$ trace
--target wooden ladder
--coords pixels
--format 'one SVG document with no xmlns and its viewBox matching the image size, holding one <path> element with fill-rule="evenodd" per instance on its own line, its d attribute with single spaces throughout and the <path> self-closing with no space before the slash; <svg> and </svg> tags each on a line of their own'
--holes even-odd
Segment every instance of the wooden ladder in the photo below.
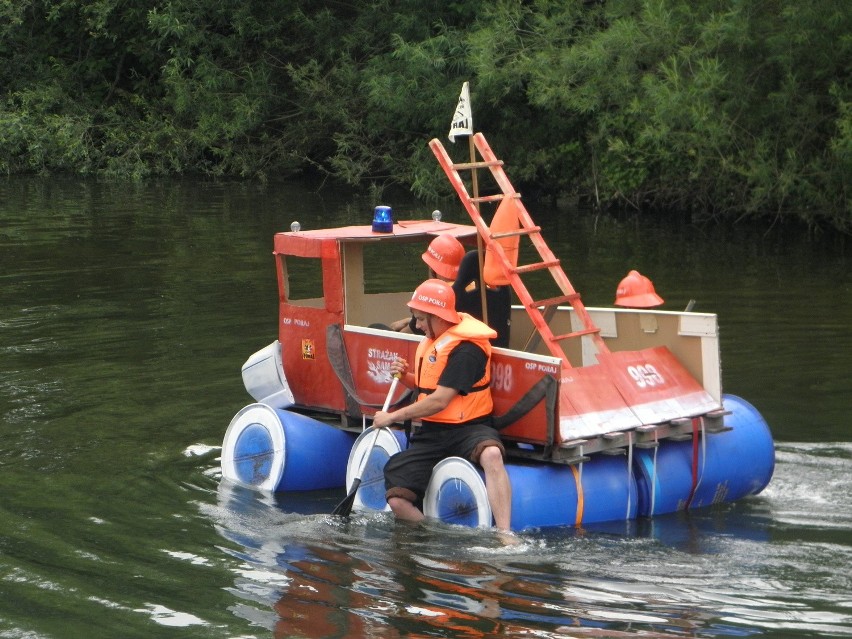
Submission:
<svg viewBox="0 0 852 639">
<path fill-rule="evenodd" d="M 554 255 L 541 234 L 541 228 L 535 224 L 521 201 L 521 195 L 514 189 L 505 173 L 502 160 L 497 159 L 482 133 L 476 133 L 472 140 L 482 160 L 463 163 L 453 163 L 439 139 L 430 140 L 429 145 L 475 225 L 487 250 L 497 257 L 505 275 L 551 354 L 561 359 L 564 367 L 572 367 L 562 347 L 562 341 L 589 335 L 600 353 L 605 353 L 609 350 L 581 300 L 580 295 L 574 288 L 561 266 L 560 260 Z M 493 233 L 482 217 L 479 208 L 480 203 L 498 203 L 508 198 L 514 199 L 518 215 L 519 229 L 508 232 Z M 468 192 L 459 172 L 467 170 L 474 172 L 484 168 L 488 169 L 503 193 L 473 198 Z M 513 265 L 498 240 L 514 236 L 524 236 L 529 238 L 538 253 L 539 260 L 523 265 Z M 544 299 L 534 300 L 520 276 L 547 269 L 562 294 Z M 556 307 L 568 303 L 583 327 L 579 330 L 562 334 L 554 334 L 548 322 Z"/>
</svg>

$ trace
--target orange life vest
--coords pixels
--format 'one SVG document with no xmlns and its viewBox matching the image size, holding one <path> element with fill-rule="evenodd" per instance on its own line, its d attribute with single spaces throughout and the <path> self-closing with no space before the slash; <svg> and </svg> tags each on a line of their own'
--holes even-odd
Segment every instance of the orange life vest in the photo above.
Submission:
<svg viewBox="0 0 852 639">
<path fill-rule="evenodd" d="M 424 338 L 419 345 L 415 357 L 415 378 L 419 393 L 418 400 L 422 399 L 436 389 L 442 372 L 446 366 L 450 354 L 459 343 L 466 341 L 471 342 L 483 350 L 487 357 L 487 361 L 484 374 L 467 395 L 457 394 L 443 410 L 424 419 L 431 422 L 460 423 L 491 414 L 493 406 L 490 390 L 491 346 L 490 339 L 496 337 L 496 332 L 485 324 L 466 313 L 459 313 L 462 320 L 459 324 L 454 325 L 435 340 Z"/>
<path fill-rule="evenodd" d="M 488 228 L 493 235 L 503 234 L 518 230 L 520 226 L 519 221 L 518 202 L 514 199 L 507 198 L 502 200 Z M 504 274 L 499 258 L 490 250 L 486 250 L 484 259 L 483 272 L 483 277 L 487 285 L 494 287 L 507 285 L 511 282 Z M 496 242 L 500 244 L 510 265 L 517 267 L 520 238 L 517 234 L 498 238 Z"/>
</svg>

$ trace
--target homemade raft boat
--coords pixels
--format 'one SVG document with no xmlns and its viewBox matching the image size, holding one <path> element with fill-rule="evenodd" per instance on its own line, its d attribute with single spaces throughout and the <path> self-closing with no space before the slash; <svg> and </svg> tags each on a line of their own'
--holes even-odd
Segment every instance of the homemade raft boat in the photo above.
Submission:
<svg viewBox="0 0 852 639">
<path fill-rule="evenodd" d="M 267 491 L 298 491 L 351 486 L 356 476 L 362 479 L 354 510 L 386 510 L 382 470 L 388 458 L 407 444 L 404 432 L 383 430 L 377 439 L 364 425 L 381 406 L 391 384 L 390 364 L 397 356 L 413 361 L 419 337 L 380 327 L 403 314 L 414 287 L 427 276 L 418 268 L 409 268 L 436 235 L 451 234 L 468 247 L 484 250 L 484 282 L 511 288 L 518 303 L 512 307 L 509 347 L 493 349 L 491 385 L 497 423 L 507 450 L 507 468 L 512 486 L 512 529 L 519 530 L 538 527 L 590 524 L 644 517 L 731 501 L 761 492 L 774 471 L 774 444 L 767 424 L 754 407 L 741 398 L 722 394 L 717 318 L 715 314 L 642 309 L 585 307 L 481 132 L 472 137 L 480 159 L 455 165 L 438 139 L 429 143 L 474 224 L 464 225 L 433 219 L 392 222 L 390 209 L 378 206 L 372 225 L 301 231 L 298 223 L 273 238 L 280 301 L 278 339 L 249 358 L 242 368 L 243 384 L 256 401 L 236 413 L 225 434 L 221 459 L 223 479 Z M 471 527 L 492 525 L 482 471 L 462 458 L 450 458 L 436 465 L 424 502 L 426 516 Z M 390 263 L 413 278 L 404 291 L 388 292 L 382 277 Z M 477 172 L 489 171 L 495 193 L 479 197 Z M 407 393 L 397 393 L 392 404 L 408 401 Z M 483 208 L 497 206 L 488 223 Z M 518 255 L 530 261 L 519 266 Z"/>
</svg>

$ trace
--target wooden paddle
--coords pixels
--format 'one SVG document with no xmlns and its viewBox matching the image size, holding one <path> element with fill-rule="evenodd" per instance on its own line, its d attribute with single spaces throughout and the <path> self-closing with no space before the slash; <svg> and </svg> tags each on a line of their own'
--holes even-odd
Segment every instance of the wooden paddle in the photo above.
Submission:
<svg viewBox="0 0 852 639">
<path fill-rule="evenodd" d="M 347 496 L 333 509 L 332 515 L 347 517 L 350 515 L 354 502 L 355 497 L 362 480 L 362 476 L 372 451 L 376 444 L 380 433 L 381 428 L 375 428 L 376 432 L 370 445 L 365 455 L 357 476 L 355 478 Z M 389 407 L 391 399 L 399 382 L 399 376 L 394 375 L 392 382 L 383 406 L 382 411 L 386 412 Z"/>
</svg>

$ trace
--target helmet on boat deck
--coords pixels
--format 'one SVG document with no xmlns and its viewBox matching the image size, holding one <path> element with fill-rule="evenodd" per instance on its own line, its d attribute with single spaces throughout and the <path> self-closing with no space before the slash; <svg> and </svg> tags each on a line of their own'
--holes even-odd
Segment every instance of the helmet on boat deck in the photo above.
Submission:
<svg viewBox="0 0 852 639">
<path fill-rule="evenodd" d="M 450 281 L 454 281 L 457 275 L 460 263 L 465 253 L 465 249 L 456 237 L 448 234 L 443 234 L 435 237 L 430 243 L 427 249 L 422 255 L 423 261 L 439 276 Z"/>
<path fill-rule="evenodd" d="M 615 305 L 619 306 L 637 308 L 648 308 L 657 306 L 663 304 L 664 300 L 655 292 L 653 284 L 650 279 L 642 275 L 637 270 L 631 270 L 627 276 L 621 280 L 618 286 L 616 294 Z"/>
<path fill-rule="evenodd" d="M 462 320 L 455 309 L 455 294 L 450 284 L 437 279 L 429 279 L 422 283 L 416 288 L 412 297 L 407 306 L 412 309 L 436 316 L 454 324 L 458 324 Z"/>
</svg>

